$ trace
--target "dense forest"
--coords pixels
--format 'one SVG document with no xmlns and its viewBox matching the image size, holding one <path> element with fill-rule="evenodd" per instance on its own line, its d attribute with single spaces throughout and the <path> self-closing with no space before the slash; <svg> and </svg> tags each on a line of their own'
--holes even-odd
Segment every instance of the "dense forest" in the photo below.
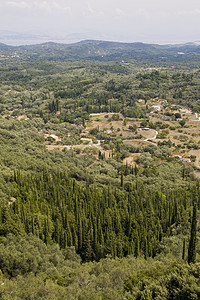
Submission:
<svg viewBox="0 0 200 300">
<path fill-rule="evenodd" d="M 200 236 L 199 217 L 200 203 L 199 160 L 200 138 L 198 122 L 200 118 L 200 74 L 196 61 L 198 57 L 198 48 L 188 46 L 194 53 L 185 60 L 175 56 L 176 48 L 165 49 L 161 46 L 121 45 L 120 51 L 115 44 L 97 44 L 105 50 L 106 60 L 85 54 L 94 42 L 90 41 L 69 47 L 62 45 L 35 46 L 14 48 L 5 46 L 0 47 L 0 225 L 0 299 L 180 299 L 200 299 Z M 170 54 L 167 61 L 156 60 L 159 51 Z M 85 53 L 81 58 L 77 55 L 84 49 Z"/>
</svg>

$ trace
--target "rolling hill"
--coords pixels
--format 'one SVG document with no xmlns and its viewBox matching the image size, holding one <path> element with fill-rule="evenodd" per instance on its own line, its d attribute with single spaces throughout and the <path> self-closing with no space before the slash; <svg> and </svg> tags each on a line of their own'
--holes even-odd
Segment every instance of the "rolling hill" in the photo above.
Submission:
<svg viewBox="0 0 200 300">
<path fill-rule="evenodd" d="M 50 60 L 72 60 L 76 59 L 85 60 L 114 61 L 124 60 L 149 61 L 155 62 L 176 61 L 181 61 L 199 60 L 200 51 L 200 47 L 198 44 L 192 43 L 176 45 L 163 45 L 139 43 L 124 43 L 104 41 L 86 40 L 72 44 L 62 44 L 50 42 L 35 45 L 21 46 L 10 46 L 0 43 L 0 50 L 1 54 L 8 54 L 16 53 L 24 57 L 45 59 Z"/>
</svg>

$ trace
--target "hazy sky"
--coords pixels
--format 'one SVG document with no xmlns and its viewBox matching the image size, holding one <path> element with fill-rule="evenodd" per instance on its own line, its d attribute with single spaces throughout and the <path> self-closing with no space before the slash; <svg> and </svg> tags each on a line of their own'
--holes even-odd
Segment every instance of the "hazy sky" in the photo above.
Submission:
<svg viewBox="0 0 200 300">
<path fill-rule="evenodd" d="M 200 0 L 100 0 L 45 0 L 0 0 L 0 30 L 7 30 L 32 33 L 64 36 L 75 33 L 79 33 L 84 34 L 89 37 L 132 42 L 136 41 L 157 42 L 170 42 L 193 41 L 200 40 Z"/>
</svg>

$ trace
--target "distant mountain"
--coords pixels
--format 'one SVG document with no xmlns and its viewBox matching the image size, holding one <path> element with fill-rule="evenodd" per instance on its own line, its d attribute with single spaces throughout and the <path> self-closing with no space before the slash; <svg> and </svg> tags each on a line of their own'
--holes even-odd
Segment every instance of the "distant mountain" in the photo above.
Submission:
<svg viewBox="0 0 200 300">
<path fill-rule="evenodd" d="M 0 43 L 0 50 L 9 51 L 7 50 L 11 50 L 14 48 L 11 46 L 9 46 L 3 43 Z"/>
<path fill-rule="evenodd" d="M 10 45 L 16 46 L 17 45 L 21 45 L 36 44 L 41 43 L 47 40 L 49 40 L 49 36 L 45 35 L 41 35 L 26 33 L 21 33 L 10 31 L 4 30 L 0 30 L 0 42 Z"/>
<path fill-rule="evenodd" d="M 168 61 L 178 61 L 199 60 L 200 51 L 200 47 L 198 44 L 192 43 L 176 45 L 165 45 L 138 43 L 126 43 L 103 41 L 86 40 L 71 44 L 65 44 L 50 42 L 40 44 L 23 46 L 8 46 L 4 44 L 0 44 L 0 51 L 7 52 L 5 51 L 16 52 L 24 58 L 28 56 L 30 60 L 39 57 L 40 59 L 55 60 L 72 60 L 77 59 L 109 61 L 110 60 L 126 60 L 133 59 L 137 61 L 143 60 L 163 62 Z"/>
<path fill-rule="evenodd" d="M 71 43 L 75 43 L 82 40 L 91 39 L 96 34 L 82 33 L 62 34 L 54 34 L 50 33 L 42 34 L 34 34 L 29 32 L 27 33 L 21 32 L 17 32 L 5 30 L 0 30 L 0 42 L 10 45 L 16 46 L 25 45 L 29 45 L 43 43 L 49 41 L 53 41 L 56 43 L 64 43 L 68 44 Z M 102 37 L 99 37 L 104 39 L 103 35 Z M 98 35 L 98 37 L 100 36 L 102 35 Z"/>
</svg>

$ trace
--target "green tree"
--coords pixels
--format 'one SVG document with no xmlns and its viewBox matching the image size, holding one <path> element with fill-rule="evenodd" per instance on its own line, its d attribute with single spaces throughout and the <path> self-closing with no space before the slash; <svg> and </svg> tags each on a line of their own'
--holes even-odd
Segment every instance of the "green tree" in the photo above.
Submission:
<svg viewBox="0 0 200 300">
<path fill-rule="evenodd" d="M 188 263 L 195 263 L 196 258 L 196 254 L 197 238 L 197 205 L 198 204 L 194 203 L 193 210 L 192 222 L 191 227 L 191 232 L 189 244 L 188 253 Z"/>
</svg>

